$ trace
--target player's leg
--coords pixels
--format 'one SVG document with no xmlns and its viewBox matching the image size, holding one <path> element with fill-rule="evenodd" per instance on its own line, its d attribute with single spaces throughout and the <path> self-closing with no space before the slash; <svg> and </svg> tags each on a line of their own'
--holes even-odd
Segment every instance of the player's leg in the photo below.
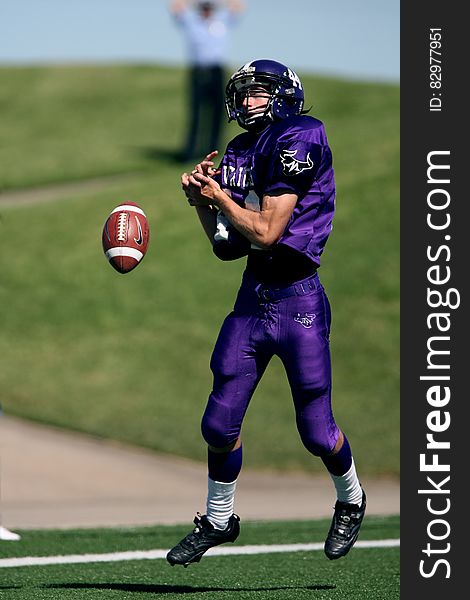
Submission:
<svg viewBox="0 0 470 600">
<path fill-rule="evenodd" d="M 233 542 L 239 535 L 239 517 L 233 512 L 237 479 L 242 465 L 242 447 L 240 439 L 240 431 L 245 413 L 253 393 L 269 361 L 269 356 L 259 351 L 255 334 L 257 318 L 233 313 L 226 318 L 221 330 L 212 356 L 211 367 L 214 377 L 213 389 L 209 397 L 201 426 L 203 436 L 208 445 L 208 479 L 207 514 L 197 516 L 195 520 L 196 528 L 168 553 L 167 560 L 172 564 L 182 564 L 186 566 L 192 562 L 198 562 L 209 548 L 226 542 Z"/>
<path fill-rule="evenodd" d="M 234 512 L 234 504 L 236 481 L 241 468 L 241 460 L 242 450 L 240 437 L 235 442 L 224 448 L 216 448 L 208 445 L 208 489 L 206 511 L 205 515 L 197 514 L 194 520 L 196 528 L 182 540 L 168 553 L 167 558 L 171 565 L 180 564 L 187 566 L 191 563 L 198 562 L 209 548 L 228 542 L 233 542 L 237 539 L 240 529 L 238 516 Z"/>
<path fill-rule="evenodd" d="M 234 513 L 234 504 L 237 479 L 242 467 L 242 444 L 239 437 L 234 443 L 222 448 L 208 445 L 207 455 L 208 471 L 208 490 L 206 508 L 206 516 L 214 527 L 219 530 L 224 530 L 229 523 L 230 519 Z"/>
<path fill-rule="evenodd" d="M 218 491 L 213 482 L 229 485 L 233 485 L 233 495 L 235 491 L 236 480 L 242 465 L 242 445 L 240 439 L 241 426 L 250 400 L 262 376 L 271 357 L 261 350 L 257 333 L 258 325 L 257 317 L 232 313 L 225 321 L 220 332 L 211 360 L 211 367 L 213 374 L 213 386 L 201 423 L 202 434 L 209 447 L 208 454 L 209 493 L 208 498 L 208 517 L 216 527 L 222 527 L 224 523 L 221 515 L 216 515 L 212 496 Z"/>
<path fill-rule="evenodd" d="M 214 149 L 218 149 L 219 147 L 221 130 L 225 111 L 224 105 L 225 95 L 225 84 L 224 86 L 225 76 L 222 66 L 213 66 L 211 72 L 210 94 L 211 100 L 210 140 L 209 148 Z"/>
<path fill-rule="evenodd" d="M 208 454 L 209 487 L 208 500 L 208 516 L 215 527 L 223 527 L 227 521 L 231 501 L 227 492 L 223 501 L 221 497 L 222 489 L 231 491 L 235 494 L 236 480 L 242 464 L 242 446 L 239 438 L 243 420 L 251 398 L 273 354 L 265 329 L 265 323 L 259 313 L 259 299 L 254 283 L 249 276 L 245 276 L 233 311 L 225 320 L 218 337 L 211 360 L 211 369 L 213 373 L 213 386 L 201 424 L 202 434 L 209 447 Z M 221 511 L 226 501 L 225 518 Z"/>
<path fill-rule="evenodd" d="M 291 388 L 296 411 L 297 426 L 303 443 L 309 452 L 321 458 L 331 476 L 336 490 L 337 498 L 335 513 L 325 547 L 325 552 L 329 558 L 339 558 L 348 552 L 356 540 L 365 510 L 365 496 L 358 478 L 350 446 L 346 436 L 339 430 L 333 415 L 331 403 L 331 365 L 329 344 L 330 312 L 328 299 L 317 279 L 317 289 L 311 294 L 287 299 L 283 304 L 283 316 L 284 324 L 280 355 L 285 367 Z"/>
<path fill-rule="evenodd" d="M 334 509 L 334 514 L 326 540 L 324 549 L 327 557 L 332 560 L 346 555 L 354 544 L 357 539 L 366 508 L 366 494 L 359 482 L 354 461 L 349 443 L 344 433 L 340 431 L 337 443 L 331 453 L 321 458 L 328 470 L 336 488 L 337 498 Z"/>
<path fill-rule="evenodd" d="M 182 154 L 182 161 L 189 161 L 200 157 L 198 145 L 198 140 L 200 128 L 201 112 L 203 96 L 203 92 L 202 69 L 197 66 L 191 66 L 188 72 L 187 83 L 188 89 L 187 93 L 188 97 L 188 101 L 187 105 L 188 111 L 188 121 L 186 124 L 186 137 Z"/>
</svg>

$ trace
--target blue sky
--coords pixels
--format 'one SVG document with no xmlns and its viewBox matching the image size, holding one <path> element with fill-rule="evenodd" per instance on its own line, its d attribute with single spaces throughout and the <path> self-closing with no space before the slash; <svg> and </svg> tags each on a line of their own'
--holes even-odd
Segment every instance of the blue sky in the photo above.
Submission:
<svg viewBox="0 0 470 600">
<path fill-rule="evenodd" d="M 253 58 L 272 58 L 288 64 L 297 71 L 342 76 L 355 79 L 399 81 L 399 0 L 334 0 L 321 2 L 314 0 L 245 0 L 246 9 L 231 39 L 230 63 L 234 68 Z M 0 0 L 0 64 L 23 64 L 61 62 L 152 62 L 167 64 L 185 64 L 185 47 L 180 33 L 169 16 L 167 0 Z"/>
</svg>

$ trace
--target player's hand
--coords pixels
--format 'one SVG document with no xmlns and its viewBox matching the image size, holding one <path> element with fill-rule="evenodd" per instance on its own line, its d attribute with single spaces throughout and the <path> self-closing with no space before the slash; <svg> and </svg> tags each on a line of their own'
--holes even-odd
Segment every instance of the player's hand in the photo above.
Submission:
<svg viewBox="0 0 470 600">
<path fill-rule="evenodd" d="M 207 206 L 213 204 L 214 194 L 216 190 L 220 190 L 220 186 L 211 178 L 220 172 L 215 166 L 213 159 L 218 153 L 218 151 L 212 151 L 203 158 L 202 162 L 198 163 L 190 174 L 184 172 L 181 178 L 182 188 L 191 206 Z M 198 179 L 201 175 L 205 180 Z"/>
<path fill-rule="evenodd" d="M 201 191 L 200 184 L 196 183 L 193 177 L 189 174 L 185 172 L 181 176 L 181 180 L 182 188 L 184 192 L 190 206 L 207 206 L 210 204 L 206 199 L 201 196 Z"/>
<path fill-rule="evenodd" d="M 204 166 L 202 163 L 197 165 L 189 177 L 189 184 L 199 188 L 199 197 L 201 201 L 211 205 L 217 205 L 217 195 L 221 192 L 221 188 L 217 181 L 209 174 L 205 172 Z"/>
<path fill-rule="evenodd" d="M 217 155 L 219 151 L 215 150 L 207 154 L 200 163 L 198 163 L 193 171 L 197 169 L 198 166 L 200 166 L 204 174 L 211 177 L 217 174 L 220 170 L 213 168 L 215 164 L 213 160 Z"/>
</svg>

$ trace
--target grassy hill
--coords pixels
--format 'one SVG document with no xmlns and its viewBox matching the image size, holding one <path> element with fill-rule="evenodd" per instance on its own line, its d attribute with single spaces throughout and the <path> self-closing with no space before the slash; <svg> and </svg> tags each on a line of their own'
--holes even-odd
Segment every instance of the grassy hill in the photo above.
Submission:
<svg viewBox="0 0 470 600">
<path fill-rule="evenodd" d="M 8 413 L 203 460 L 206 450 L 199 432 L 200 419 L 211 385 L 209 358 L 221 322 L 231 307 L 245 262 L 221 263 L 214 256 L 180 190 L 179 175 L 183 167 L 174 161 L 186 125 L 184 71 L 150 66 L 0 68 L 0 165 L 1 301 L 0 326 L 0 402 Z M 358 83 L 304 76 L 307 104 L 325 124 L 333 152 L 338 192 L 337 213 L 320 274 L 332 304 L 333 397 L 335 416 L 351 441 L 362 474 L 398 474 L 399 457 L 399 88 L 395 85 Z M 281 364 L 273 360 L 249 408 L 243 432 L 246 465 L 284 469 L 323 470 L 320 461 L 312 460 L 298 440 L 290 394 Z M 151 238 L 148 254 L 138 269 L 123 277 L 108 265 L 101 248 L 101 228 L 111 208 L 124 200 L 140 203 L 150 220 Z M 7 192 L 17 189 L 124 173 L 130 174 L 120 181 L 111 178 L 103 190 L 66 194 L 48 202 L 15 205 L 1 203 Z M 232 123 L 225 131 L 227 140 L 239 130 Z"/>
</svg>

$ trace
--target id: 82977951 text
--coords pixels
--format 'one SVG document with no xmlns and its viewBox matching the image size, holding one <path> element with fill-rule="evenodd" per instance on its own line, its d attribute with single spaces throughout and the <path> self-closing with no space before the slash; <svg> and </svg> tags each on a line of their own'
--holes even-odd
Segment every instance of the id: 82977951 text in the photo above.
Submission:
<svg viewBox="0 0 470 600">
<path fill-rule="evenodd" d="M 441 28 L 429 28 L 429 86 L 431 90 L 431 96 L 429 102 L 429 110 L 432 112 L 440 112 L 442 109 L 442 39 L 442 32 Z"/>
</svg>

